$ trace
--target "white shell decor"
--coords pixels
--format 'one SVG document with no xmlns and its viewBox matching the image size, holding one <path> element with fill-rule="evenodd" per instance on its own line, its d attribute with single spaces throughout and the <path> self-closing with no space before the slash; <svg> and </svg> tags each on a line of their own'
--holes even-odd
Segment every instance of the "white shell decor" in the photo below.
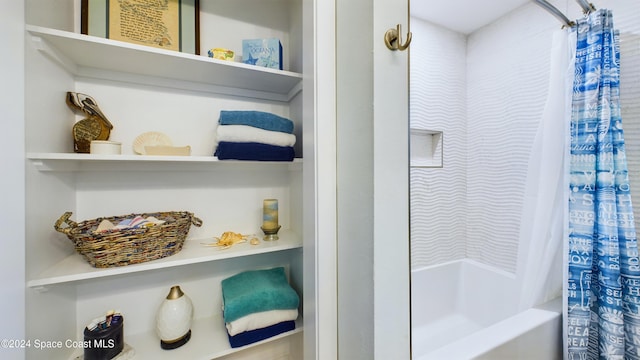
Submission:
<svg viewBox="0 0 640 360">
<path fill-rule="evenodd" d="M 145 146 L 172 146 L 173 144 L 171 138 L 162 132 L 157 132 L 153 131 L 143 133 L 136 137 L 133 142 L 133 149 L 136 154 L 146 155 Z"/>
</svg>

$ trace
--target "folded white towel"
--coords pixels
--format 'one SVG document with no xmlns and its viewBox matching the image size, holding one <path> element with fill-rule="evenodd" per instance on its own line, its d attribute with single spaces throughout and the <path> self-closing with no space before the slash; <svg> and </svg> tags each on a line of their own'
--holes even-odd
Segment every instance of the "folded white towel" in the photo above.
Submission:
<svg viewBox="0 0 640 360">
<path fill-rule="evenodd" d="M 217 142 L 252 142 L 272 145 L 286 147 L 290 147 L 294 145 L 296 141 L 295 135 L 276 131 L 271 131 L 245 125 L 219 125 L 217 128 Z"/>
<path fill-rule="evenodd" d="M 246 331 L 259 329 L 280 323 L 280 322 L 296 320 L 298 316 L 298 309 L 290 309 L 288 310 L 272 310 L 254 313 L 242 317 L 230 322 L 225 323 L 228 332 L 230 336 L 233 336 Z"/>
</svg>

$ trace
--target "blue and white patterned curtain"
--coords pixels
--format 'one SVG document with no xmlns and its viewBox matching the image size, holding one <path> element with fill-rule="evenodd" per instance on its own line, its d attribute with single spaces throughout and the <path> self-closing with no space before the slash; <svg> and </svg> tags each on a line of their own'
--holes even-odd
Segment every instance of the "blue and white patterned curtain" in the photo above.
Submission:
<svg viewBox="0 0 640 360">
<path fill-rule="evenodd" d="M 578 21 L 573 105 L 572 103 L 569 219 L 566 339 L 567 358 L 571 360 L 586 359 L 640 359 L 640 266 L 629 184 L 619 100 L 619 54 L 618 33 L 614 30 L 611 11 L 602 9 Z"/>
</svg>

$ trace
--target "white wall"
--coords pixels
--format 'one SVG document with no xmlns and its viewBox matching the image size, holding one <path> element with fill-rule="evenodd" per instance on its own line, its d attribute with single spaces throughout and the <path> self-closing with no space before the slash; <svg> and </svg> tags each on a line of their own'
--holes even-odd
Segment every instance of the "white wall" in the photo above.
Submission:
<svg viewBox="0 0 640 360">
<path fill-rule="evenodd" d="M 411 125 L 415 127 L 444 131 L 444 167 L 440 169 L 414 169 L 411 173 L 412 195 L 412 267 L 416 268 L 465 257 L 515 273 L 523 189 L 530 149 L 546 99 L 548 82 L 551 36 L 561 26 L 556 19 L 534 4 L 527 4 L 466 37 L 465 55 L 461 50 L 465 40 L 447 30 L 416 19 L 411 23 L 414 36 L 411 57 Z M 612 8 L 616 25 L 621 31 L 621 98 L 631 182 L 635 203 L 640 204 L 640 36 L 640 3 L 634 0 L 601 0 L 594 3 L 597 8 Z M 580 17 L 580 9 L 573 0 L 552 2 L 570 18 Z M 640 205 L 636 205 L 636 219 L 640 219 Z M 460 56 L 465 56 L 465 63 L 461 64 Z"/>
<path fill-rule="evenodd" d="M 338 359 L 374 359 L 374 304 L 373 241 L 374 235 L 373 160 L 373 99 L 373 57 L 363 55 L 373 52 L 371 33 L 356 30 L 373 27 L 373 10 L 368 1 L 337 1 L 337 34 L 353 34 L 353 36 L 338 36 L 336 40 L 337 65 L 336 102 L 337 120 L 336 124 L 337 160 L 337 202 L 338 333 Z"/>
<path fill-rule="evenodd" d="M 0 335 L 2 339 L 25 339 L 25 327 L 24 323 L 25 311 L 25 278 L 24 245 L 25 210 L 24 205 L 25 186 L 24 180 L 24 40 L 22 34 L 24 26 L 24 4 L 20 1 L 2 1 L 0 5 L 0 41 L 3 45 L 3 55 L 0 68 L 0 78 L 3 79 L 0 89 L 0 111 L 3 127 L 3 139 L 0 143 L 0 163 L 3 169 L 0 179 L 0 198 L 2 202 L 0 216 L 0 226 L 3 230 L 0 240 L 3 248 L 0 254 L 0 280 L 1 286 L 0 295 L 5 308 Z M 19 359 L 24 357 L 24 352 L 19 349 L 6 349 L 4 342 L 0 352 L 0 359 Z"/>
</svg>

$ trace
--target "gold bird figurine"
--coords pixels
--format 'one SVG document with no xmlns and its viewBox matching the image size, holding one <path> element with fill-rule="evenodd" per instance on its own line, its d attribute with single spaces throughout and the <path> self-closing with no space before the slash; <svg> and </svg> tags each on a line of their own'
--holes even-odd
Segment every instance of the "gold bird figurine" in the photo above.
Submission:
<svg viewBox="0 0 640 360">
<path fill-rule="evenodd" d="M 77 112 L 81 112 L 87 115 L 87 117 L 75 123 L 72 129 L 72 133 L 74 141 L 74 151 L 78 153 L 89 153 L 91 140 L 108 140 L 113 126 L 103 113 L 99 108 L 96 101 L 89 95 L 73 92 L 67 92 L 66 99 L 67 105 L 73 110 Z"/>
</svg>

